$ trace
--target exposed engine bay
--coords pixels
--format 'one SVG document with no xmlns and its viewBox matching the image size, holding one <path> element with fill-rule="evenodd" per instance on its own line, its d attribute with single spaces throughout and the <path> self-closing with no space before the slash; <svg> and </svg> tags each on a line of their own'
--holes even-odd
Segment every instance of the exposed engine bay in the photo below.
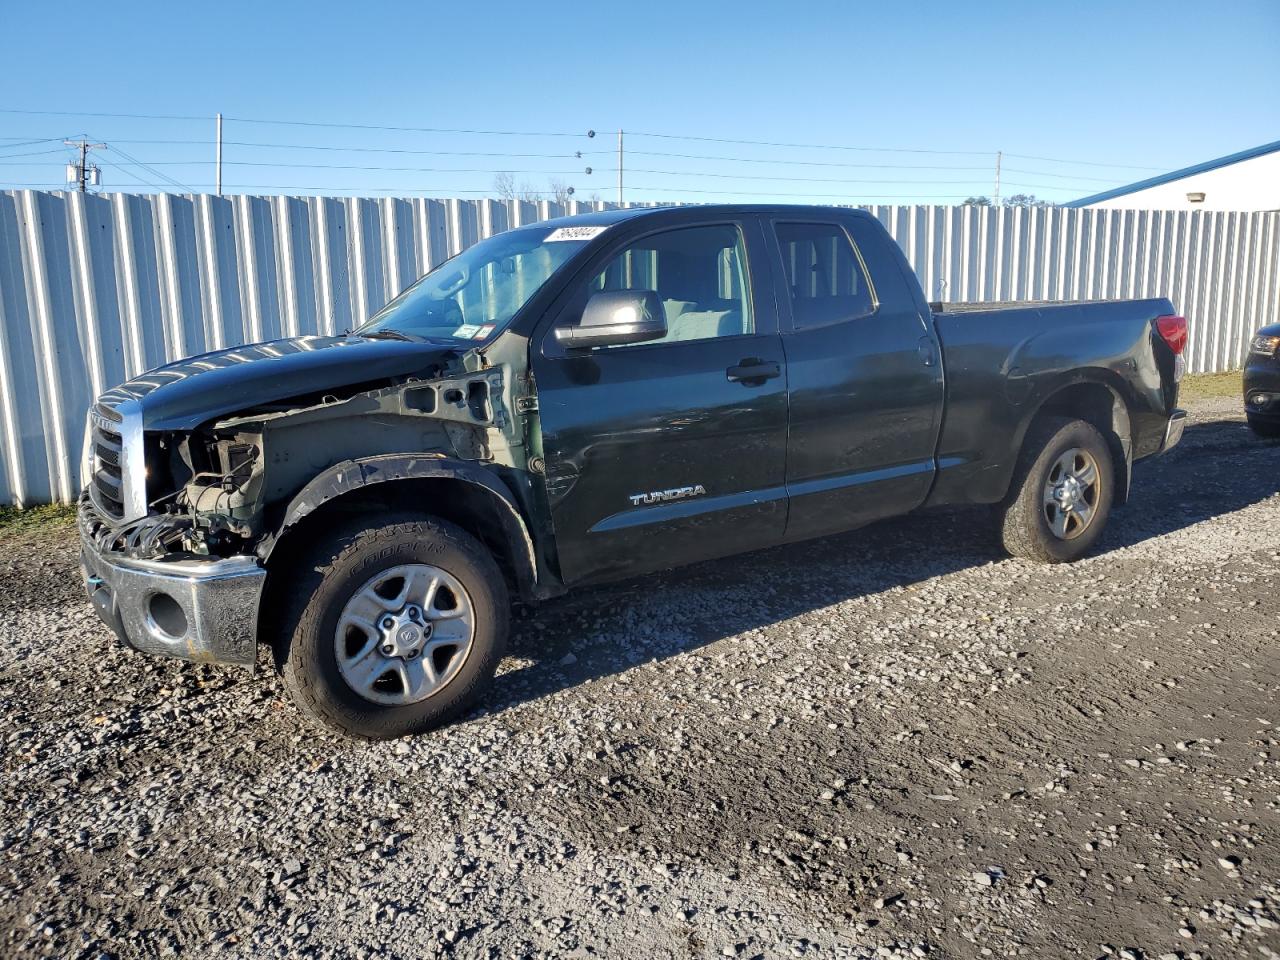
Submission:
<svg viewBox="0 0 1280 960">
<path fill-rule="evenodd" d="M 87 502 L 80 518 L 87 534 L 104 549 L 141 559 L 180 556 L 219 558 L 262 551 L 278 531 L 291 498 L 310 481 L 334 465 L 367 457 L 402 453 L 524 468 L 525 418 L 512 416 L 518 396 L 528 392 L 528 382 L 512 377 L 510 365 L 491 365 L 479 350 L 462 353 L 445 352 L 433 366 L 416 375 L 381 379 L 260 404 L 212 420 L 191 431 L 146 433 L 145 441 L 147 515 L 118 522 Z M 91 485 L 89 501 L 99 503 Z"/>
</svg>

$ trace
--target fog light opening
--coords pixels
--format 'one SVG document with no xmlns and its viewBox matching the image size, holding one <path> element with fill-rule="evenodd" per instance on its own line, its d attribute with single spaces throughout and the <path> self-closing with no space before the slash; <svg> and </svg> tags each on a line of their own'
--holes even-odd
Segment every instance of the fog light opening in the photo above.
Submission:
<svg viewBox="0 0 1280 960">
<path fill-rule="evenodd" d="M 182 607 L 169 594 L 157 593 L 152 596 L 147 605 L 151 621 L 158 630 L 167 637 L 175 640 L 183 638 L 188 630 L 188 622 Z"/>
</svg>

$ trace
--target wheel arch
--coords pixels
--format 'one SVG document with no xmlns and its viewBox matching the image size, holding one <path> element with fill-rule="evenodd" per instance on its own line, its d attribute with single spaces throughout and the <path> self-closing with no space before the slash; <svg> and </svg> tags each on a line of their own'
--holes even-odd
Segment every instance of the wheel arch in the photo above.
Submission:
<svg viewBox="0 0 1280 960">
<path fill-rule="evenodd" d="M 332 466 L 313 478 L 288 502 L 276 532 L 258 551 L 268 570 L 284 556 L 288 556 L 328 527 L 327 521 L 341 514 L 368 511 L 416 512 L 454 523 L 481 541 L 493 553 L 515 596 L 530 602 L 537 596 L 538 576 L 533 540 L 512 493 L 496 474 L 483 466 L 447 457 L 426 455 L 389 455 L 346 461 Z"/>
<path fill-rule="evenodd" d="M 1022 421 L 1015 449 L 1020 454 L 1033 425 L 1047 417 L 1064 417 L 1083 420 L 1097 428 L 1106 441 L 1111 452 L 1115 471 L 1115 505 L 1127 502 L 1132 472 L 1133 429 L 1131 409 L 1120 389 L 1101 374 L 1097 376 L 1083 376 L 1057 386 L 1048 392 Z"/>
</svg>

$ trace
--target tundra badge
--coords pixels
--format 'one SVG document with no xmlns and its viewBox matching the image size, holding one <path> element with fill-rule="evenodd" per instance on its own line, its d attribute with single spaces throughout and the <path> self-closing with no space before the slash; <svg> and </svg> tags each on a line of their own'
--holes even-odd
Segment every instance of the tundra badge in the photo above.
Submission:
<svg viewBox="0 0 1280 960">
<path fill-rule="evenodd" d="M 644 493 L 632 494 L 629 498 L 634 506 L 648 505 L 684 499 L 707 494 L 705 488 L 701 483 L 688 486 Z"/>
</svg>

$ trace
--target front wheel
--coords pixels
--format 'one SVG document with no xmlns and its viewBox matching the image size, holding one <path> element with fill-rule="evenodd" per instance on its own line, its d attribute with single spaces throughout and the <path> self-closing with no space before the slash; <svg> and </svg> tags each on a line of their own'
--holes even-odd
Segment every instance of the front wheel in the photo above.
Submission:
<svg viewBox="0 0 1280 960">
<path fill-rule="evenodd" d="M 355 526 L 336 532 L 299 559 L 305 567 L 291 586 L 288 609 L 274 652 L 287 690 L 307 717 L 346 735 L 367 739 L 388 739 L 425 731 L 450 720 L 472 705 L 490 680 L 505 649 L 509 614 L 506 584 L 491 554 L 469 534 L 442 520 L 403 517 L 368 528 Z"/>
<path fill-rule="evenodd" d="M 1003 504 L 1002 537 L 1005 548 L 1014 556 L 1050 563 L 1071 562 L 1083 556 L 1098 542 L 1105 528 L 1114 498 L 1115 471 L 1110 447 L 1097 429 L 1085 421 L 1062 418 L 1047 418 L 1033 425 L 1026 439 L 1008 499 Z"/>
</svg>

